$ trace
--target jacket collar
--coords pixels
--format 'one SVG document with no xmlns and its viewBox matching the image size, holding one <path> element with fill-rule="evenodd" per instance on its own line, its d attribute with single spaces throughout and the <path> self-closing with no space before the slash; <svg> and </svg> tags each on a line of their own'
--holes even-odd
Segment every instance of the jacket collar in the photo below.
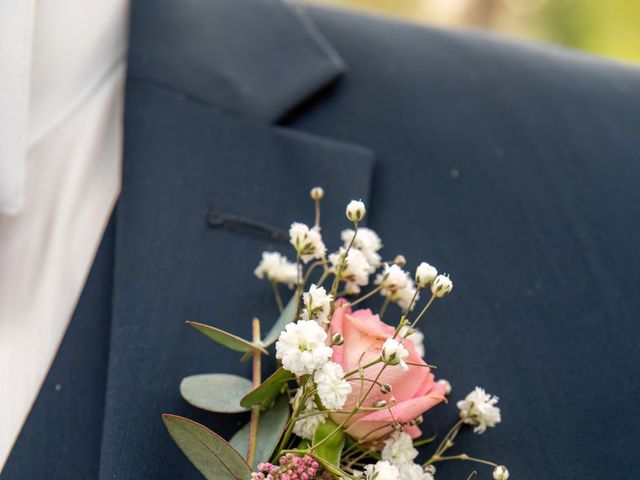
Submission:
<svg viewBox="0 0 640 480">
<path fill-rule="evenodd" d="M 200 101 L 234 113 L 269 121 L 277 120 L 338 78 L 345 70 L 345 64 L 329 43 L 317 29 L 301 5 L 277 0 L 190 0 L 186 1 L 164 0 L 143 0 L 133 3 L 130 60 L 130 77 L 152 80 L 191 96 Z"/>
</svg>

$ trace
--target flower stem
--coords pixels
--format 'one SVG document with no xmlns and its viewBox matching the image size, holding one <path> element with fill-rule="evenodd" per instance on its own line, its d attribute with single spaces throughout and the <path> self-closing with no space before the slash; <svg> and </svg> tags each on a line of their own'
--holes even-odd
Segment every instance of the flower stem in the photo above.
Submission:
<svg viewBox="0 0 640 480">
<path fill-rule="evenodd" d="M 382 362 L 382 360 L 380 357 L 356 369 L 352 370 L 348 372 L 344 375 L 345 378 L 349 377 L 367 368 Z"/>
<path fill-rule="evenodd" d="M 379 313 L 379 318 L 382 320 L 389 304 L 390 302 L 390 298 L 387 296 L 384 301 Z"/>
<path fill-rule="evenodd" d="M 358 231 L 358 223 L 354 223 L 354 234 L 347 248 L 340 257 L 338 264 L 336 267 L 335 277 L 332 284 L 331 293 L 335 298 L 342 274 L 346 266 L 346 262 L 348 254 L 350 250 L 354 244 Z"/>
<path fill-rule="evenodd" d="M 441 454 L 445 452 L 450 446 L 449 444 L 456 436 L 463 424 L 462 420 L 459 420 L 450 430 L 445 436 L 442 441 L 437 448 L 435 452 L 432 457 L 422 465 L 425 466 L 439 461 L 438 458 L 442 458 Z"/>
<path fill-rule="evenodd" d="M 487 460 L 472 457 L 466 454 L 458 454 L 460 455 L 448 456 L 440 456 L 435 459 L 433 463 L 444 461 L 459 460 L 466 461 L 470 461 L 495 467 L 499 466 L 495 463 Z"/>
<path fill-rule="evenodd" d="M 276 282 L 272 281 L 271 283 L 274 294 L 275 300 L 279 310 L 279 313 L 282 313 L 284 309 L 283 302 Z"/>
<path fill-rule="evenodd" d="M 417 325 L 418 321 L 422 318 L 429 308 L 435 299 L 435 295 L 432 295 L 429 301 L 428 302 L 416 318 L 411 325 L 411 329 L 412 329 Z"/>
<path fill-rule="evenodd" d="M 369 298 L 378 292 L 383 288 L 383 285 L 379 285 L 379 286 L 369 292 L 363 296 L 356 300 L 346 305 L 348 307 L 352 307 L 360 303 Z"/>
<path fill-rule="evenodd" d="M 255 451 L 260 413 L 260 406 L 254 406 L 251 410 L 250 427 L 247 456 L 247 462 L 252 468 L 255 458 Z M 261 382 L 261 352 L 254 348 L 253 355 L 253 387 L 254 389 L 260 386 Z M 261 339 L 260 326 L 260 320 L 254 317 L 252 325 L 253 335 L 252 339 L 255 344 L 260 344 Z"/>
</svg>

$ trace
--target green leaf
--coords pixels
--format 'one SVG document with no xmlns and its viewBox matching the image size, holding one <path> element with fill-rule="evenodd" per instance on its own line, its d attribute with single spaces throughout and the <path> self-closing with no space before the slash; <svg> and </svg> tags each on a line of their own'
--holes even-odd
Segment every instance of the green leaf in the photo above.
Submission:
<svg viewBox="0 0 640 480">
<path fill-rule="evenodd" d="M 165 414 L 161 417 L 171 436 L 186 456 L 207 480 L 249 480 L 251 473 L 251 469 L 239 453 L 228 443 L 218 435 L 202 425 L 188 419 L 178 416 Z"/>
<path fill-rule="evenodd" d="M 287 425 L 290 414 L 288 398 L 283 395 L 277 399 L 272 408 L 261 414 L 259 420 L 256 440 L 255 461 L 253 467 L 262 462 L 267 462 L 270 458 Z M 247 423 L 244 427 L 235 434 L 230 441 L 231 445 L 239 452 L 246 454 L 248 450 L 250 423 Z"/>
<path fill-rule="evenodd" d="M 276 372 L 265 380 L 261 385 L 244 396 L 240 402 L 240 405 L 248 409 L 258 405 L 263 409 L 268 408 L 275 399 L 281 392 L 283 385 L 289 381 L 294 379 L 295 377 L 292 373 L 280 367 Z"/>
<path fill-rule="evenodd" d="M 342 429 L 338 429 L 338 425 L 328 418 L 324 423 L 319 426 L 314 434 L 313 442 L 315 453 L 320 458 L 333 465 L 340 466 L 341 455 L 345 444 L 346 434 Z M 330 438 L 320 444 L 326 437 Z"/>
<path fill-rule="evenodd" d="M 183 398 L 193 406 L 209 411 L 224 413 L 235 413 L 244 412 L 248 410 L 240 405 L 240 400 L 248 393 L 252 390 L 253 386 L 251 381 L 245 378 L 233 375 L 225 374 L 202 374 L 185 377 L 180 384 L 180 391 Z"/>
<path fill-rule="evenodd" d="M 262 342 L 265 347 L 268 347 L 276 342 L 280 334 L 284 329 L 287 324 L 294 321 L 297 309 L 297 295 L 294 295 L 286 306 L 278 319 Z"/>
<path fill-rule="evenodd" d="M 253 344 L 253 343 L 217 328 L 197 322 L 187 321 L 186 323 L 216 342 L 233 350 L 244 353 L 258 350 L 268 356 L 270 354 L 260 345 Z"/>
<path fill-rule="evenodd" d="M 304 450 L 305 450 L 311 447 L 311 442 L 307 439 L 301 439 L 301 440 L 297 446 L 297 449 Z"/>
</svg>

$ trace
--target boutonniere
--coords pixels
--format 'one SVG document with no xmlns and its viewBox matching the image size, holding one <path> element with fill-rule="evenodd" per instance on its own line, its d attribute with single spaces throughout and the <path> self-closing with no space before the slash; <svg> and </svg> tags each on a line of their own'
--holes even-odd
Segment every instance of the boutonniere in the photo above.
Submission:
<svg viewBox="0 0 640 480">
<path fill-rule="evenodd" d="M 453 291 L 452 280 L 424 261 L 418 265 L 413 276 L 406 269 L 406 259 L 400 255 L 387 262 L 381 256 L 382 242 L 376 232 L 361 225 L 367 210 L 361 201 L 351 201 L 346 208 L 346 218 L 351 225 L 341 233 L 342 247 L 329 255 L 321 233 L 320 207 L 324 192 L 318 186 L 310 192 L 316 209 L 314 226 L 294 222 L 288 230 L 295 262 L 277 252 L 264 252 L 254 275 L 270 283 L 281 316 L 263 337 L 261 320 L 253 318 L 251 339 L 243 339 L 212 326 L 187 322 L 206 336 L 252 360 L 253 376 L 251 380 L 227 374 L 197 375 L 185 378 L 180 387 L 183 397 L 194 406 L 211 411 L 231 414 L 250 410 L 250 421 L 227 442 L 203 425 L 178 416 L 163 415 L 164 422 L 179 447 L 207 479 L 266 480 L 360 479 L 373 480 L 433 480 L 438 463 L 459 460 L 489 466 L 495 480 L 507 480 L 509 475 L 507 468 L 488 460 L 453 452 L 456 437 L 467 425 L 478 435 L 502 421 L 496 398 L 478 387 L 457 403 L 459 419 L 445 436 L 422 438 L 423 413 L 443 402 L 451 393 L 451 385 L 444 379 L 436 379 L 425 357 L 421 327 L 430 308 Z M 268 376 L 264 376 L 262 359 L 274 345 L 278 368 Z M 365 302 L 378 294 L 385 298 L 378 313 L 363 307 Z M 421 446 L 431 447 L 430 456 L 422 463 L 415 463 Z M 281 293 L 287 287 L 294 292 L 286 304 Z"/>
</svg>

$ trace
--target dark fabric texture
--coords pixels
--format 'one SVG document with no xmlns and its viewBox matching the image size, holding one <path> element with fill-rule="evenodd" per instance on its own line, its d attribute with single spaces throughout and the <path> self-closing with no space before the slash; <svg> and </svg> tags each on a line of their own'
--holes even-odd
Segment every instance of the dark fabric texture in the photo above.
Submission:
<svg viewBox="0 0 640 480">
<path fill-rule="evenodd" d="M 270 121 L 279 118 L 342 74 L 345 67 L 343 62 L 306 17 L 306 12 L 277 0 L 187 0 L 162 3 L 162 8 L 157 8 L 153 2 L 134 1 L 132 7 L 131 47 L 129 68 L 131 76 L 159 82 L 204 102 L 215 105 L 224 110 Z"/>
<path fill-rule="evenodd" d="M 640 229 L 637 221 L 640 210 L 640 95 L 640 70 L 565 50 L 506 42 L 479 32 L 452 33 L 319 9 L 313 11 L 313 19 L 349 66 L 349 76 L 329 93 L 288 120 L 285 126 L 364 145 L 376 152 L 376 163 L 369 222 L 382 236 L 388 257 L 403 252 L 414 266 L 423 258 L 451 273 L 455 287 L 451 297 L 437 303 L 423 325 L 428 361 L 439 366 L 435 374 L 452 381 L 454 401 L 478 385 L 500 396 L 504 422 L 480 438 L 468 432 L 461 436 L 454 450 L 508 464 L 514 479 L 558 478 L 569 479 L 628 478 L 636 477 L 640 462 L 633 453 L 640 422 L 633 412 L 640 394 L 640 354 L 638 349 L 640 308 Z M 440 433 L 456 419 L 455 401 L 429 415 Z M 460 462 L 439 466 L 439 478 L 465 478 L 477 466 Z M 490 475 L 480 466 L 481 479 Z"/>
<path fill-rule="evenodd" d="M 110 331 L 112 278 L 114 253 L 115 223 L 112 219 L 107 227 L 83 292 L 60 348 L 22 431 L 0 476 L 2 480 L 86 480 L 98 478 L 99 463 Z"/>
<path fill-rule="evenodd" d="M 452 274 L 453 296 L 437 302 L 421 326 L 426 336 L 427 361 L 438 365 L 436 375 L 453 383 L 452 401 L 428 413 L 424 428 L 442 435 L 457 417 L 455 403 L 477 384 L 500 396 L 504 422 L 479 437 L 465 430 L 452 450 L 508 464 L 514 478 L 537 480 L 541 478 L 583 479 L 634 478 L 640 466 L 634 445 L 640 423 L 633 409 L 640 394 L 640 299 L 636 291 L 640 281 L 640 187 L 640 70 L 567 50 L 506 41 L 478 32 L 448 32 L 335 10 L 314 8 L 300 17 L 274 1 L 136 0 L 133 9 L 126 124 L 124 186 L 118 212 L 111 339 L 99 479 L 155 480 L 201 478 L 168 437 L 159 416 L 164 412 L 186 415 L 229 437 L 248 419 L 244 415 L 222 416 L 197 412 L 178 396 L 180 378 L 195 373 L 224 372 L 248 375 L 249 366 L 235 361 L 239 358 L 183 324 L 196 319 L 248 337 L 250 317 L 257 315 L 269 326 L 277 317 L 270 288 L 252 276 L 262 250 L 288 251 L 287 245 L 258 235 L 208 225 L 211 210 L 240 215 L 284 230 L 292 220 L 313 221 L 308 189 L 319 184 L 326 189 L 322 229 L 330 249 L 337 247 L 346 202 L 353 196 L 369 203 L 368 223 L 383 236 L 385 259 L 404 253 L 413 269 L 423 259 Z M 437 479 L 467 478 L 472 470 L 489 479 L 491 469 L 460 462 L 439 465 Z M 51 449 L 52 443 L 18 442 L 34 459 L 34 448 Z M 66 429 L 79 428 L 76 421 L 57 422 Z M 25 478 L 15 472 L 2 478 Z"/>
</svg>

